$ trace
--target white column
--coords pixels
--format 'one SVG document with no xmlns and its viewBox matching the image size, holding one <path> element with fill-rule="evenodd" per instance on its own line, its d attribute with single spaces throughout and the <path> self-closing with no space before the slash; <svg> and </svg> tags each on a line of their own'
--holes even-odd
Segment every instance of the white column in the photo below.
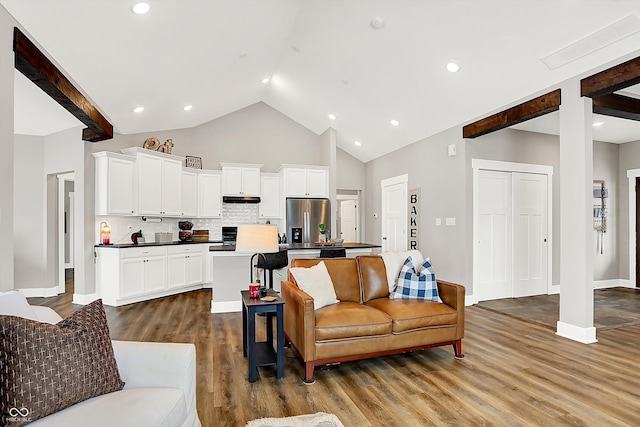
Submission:
<svg viewBox="0 0 640 427">
<path fill-rule="evenodd" d="M 337 223 L 337 202 L 336 198 L 337 174 L 337 158 L 336 154 L 337 148 L 337 135 L 336 130 L 332 128 L 328 128 L 320 137 L 322 145 L 323 163 L 329 167 L 329 197 L 331 205 L 331 236 L 335 238 L 336 237 Z"/>
<path fill-rule="evenodd" d="M 583 343 L 596 343 L 596 331 L 594 324 L 593 269 L 592 190 L 593 172 L 592 99 L 580 96 L 579 80 L 574 80 L 562 86 L 562 104 L 560 108 L 560 299 L 560 316 L 557 326 L 557 334 Z"/>
</svg>

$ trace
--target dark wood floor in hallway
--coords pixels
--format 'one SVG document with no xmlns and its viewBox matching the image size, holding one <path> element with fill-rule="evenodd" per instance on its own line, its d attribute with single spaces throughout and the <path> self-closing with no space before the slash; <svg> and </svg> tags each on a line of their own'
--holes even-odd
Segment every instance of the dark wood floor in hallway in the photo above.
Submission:
<svg viewBox="0 0 640 427">
<path fill-rule="evenodd" d="M 124 340 L 193 342 L 197 349 L 197 395 L 199 415 L 205 427 L 244 426 L 247 421 L 262 417 L 279 417 L 322 411 L 336 414 L 346 426 L 543 426 L 640 426 L 640 368 L 640 326 L 598 331 L 599 343 L 584 345 L 559 337 L 547 328 L 477 307 L 467 307 L 466 316 L 465 360 L 454 360 L 452 349 L 448 347 L 348 363 L 316 371 L 316 384 L 302 384 L 303 366 L 290 348 L 286 350 L 285 379 L 276 379 L 275 368 L 260 368 L 257 383 L 247 382 L 247 361 L 242 355 L 241 313 L 210 314 L 211 290 L 201 290 L 117 308 L 106 307 L 112 338 Z M 75 310 L 68 294 L 59 297 L 30 299 L 30 303 L 51 306 L 64 317 Z M 264 321 L 259 321 L 258 337 L 264 338 Z"/>
</svg>

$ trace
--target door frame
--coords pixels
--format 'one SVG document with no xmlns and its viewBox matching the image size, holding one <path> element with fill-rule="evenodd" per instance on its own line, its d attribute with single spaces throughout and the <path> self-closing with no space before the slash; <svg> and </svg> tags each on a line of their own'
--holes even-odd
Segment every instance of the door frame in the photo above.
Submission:
<svg viewBox="0 0 640 427">
<path fill-rule="evenodd" d="M 381 233 L 380 237 L 382 238 L 386 233 L 386 219 L 385 200 L 386 198 L 384 189 L 389 186 L 399 184 L 403 184 L 403 191 L 406 197 L 408 190 L 408 174 L 404 174 L 398 176 L 381 180 Z M 403 212 L 404 235 L 405 251 L 407 247 L 407 233 L 406 233 L 408 226 L 408 204 L 406 199 L 402 206 Z M 385 244 L 381 240 L 382 250 L 385 251 Z"/>
<path fill-rule="evenodd" d="M 341 211 L 340 202 L 344 200 L 354 200 L 356 204 L 356 216 L 355 220 L 356 232 L 356 238 L 357 242 L 362 242 L 360 222 L 360 199 L 359 195 L 336 194 L 336 202 L 338 206 L 338 217 L 341 221 Z M 342 230 L 342 224 L 340 228 Z"/>
<path fill-rule="evenodd" d="M 637 275 L 636 272 L 636 246 L 637 242 L 636 229 L 636 217 L 637 213 L 636 202 L 636 179 L 640 177 L 640 169 L 632 169 L 627 170 L 628 186 L 628 208 L 629 212 L 628 219 L 628 223 L 629 259 L 629 280 L 627 286 L 632 288 L 636 288 Z M 623 287 L 625 280 L 620 280 Z"/>
<path fill-rule="evenodd" d="M 65 282 L 66 284 L 65 273 L 66 264 L 65 259 L 65 241 L 64 237 L 65 231 L 65 181 L 75 181 L 75 175 L 74 171 L 69 173 L 57 174 L 56 176 L 58 180 L 58 225 L 57 230 L 58 252 L 58 283 L 56 287 L 56 292 L 59 294 L 65 293 Z M 70 246 L 74 244 L 73 240 L 74 236 L 73 229 L 75 225 L 72 221 L 75 218 L 69 218 L 69 224 L 67 228 L 71 232 L 70 237 Z M 74 256 L 76 254 L 69 254 Z"/>
<path fill-rule="evenodd" d="M 478 294 L 476 286 L 479 282 L 478 247 L 477 243 L 479 238 L 479 223 L 480 219 L 479 210 L 479 175 L 481 170 L 508 172 L 530 173 L 535 174 L 547 175 L 547 243 L 548 247 L 547 254 L 547 294 L 559 293 L 559 285 L 552 285 L 552 253 L 553 243 L 552 228 L 553 168 L 552 166 L 480 159 L 472 159 L 473 193 L 473 229 L 472 233 L 473 265 L 472 283 L 473 289 L 473 304 L 478 302 Z"/>
</svg>

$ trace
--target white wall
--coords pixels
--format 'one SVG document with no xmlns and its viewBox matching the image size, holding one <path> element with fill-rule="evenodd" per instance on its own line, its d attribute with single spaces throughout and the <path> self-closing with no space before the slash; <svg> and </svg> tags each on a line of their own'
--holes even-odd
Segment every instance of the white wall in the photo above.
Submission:
<svg viewBox="0 0 640 427">
<path fill-rule="evenodd" d="M 14 64 L 13 41 L 13 28 L 18 24 L 4 7 L 0 6 L 0 154 L 0 272 L 0 291 L 14 289 L 14 255 L 13 222 L 14 150 Z"/>
<path fill-rule="evenodd" d="M 48 287 L 46 281 L 46 264 L 47 260 L 45 240 L 46 232 L 46 221 L 44 213 L 46 209 L 46 202 L 44 168 L 44 137 L 35 136 L 15 135 L 14 160 L 15 171 L 14 176 L 14 231 L 13 235 L 14 249 L 14 284 L 16 289 L 39 288 Z"/>
<path fill-rule="evenodd" d="M 617 219 L 618 225 L 618 233 L 619 269 L 621 278 L 629 279 L 629 234 L 634 231 L 629 229 L 629 200 L 628 196 L 629 186 L 627 175 L 628 170 L 640 168 L 640 141 L 638 141 L 619 145 L 619 151 L 618 196 L 618 215 Z M 635 287 L 635 283 L 630 285 Z"/>
<path fill-rule="evenodd" d="M 339 190 L 364 190 L 365 186 L 365 164 L 338 147 L 336 153 L 336 188 Z"/>
<path fill-rule="evenodd" d="M 609 191 L 609 197 L 604 200 L 608 209 L 607 230 L 602 239 L 602 254 L 598 245 L 598 232 L 593 231 L 595 237 L 594 254 L 594 270 L 593 274 L 596 281 L 621 279 L 619 245 L 619 221 L 621 214 L 618 201 L 623 194 L 619 192 L 619 145 L 615 144 L 594 141 L 594 153 L 593 180 L 605 180 L 605 186 Z M 624 249 L 624 257 L 628 259 L 628 249 Z M 599 204 L 601 199 L 596 199 L 593 204 Z"/>
</svg>

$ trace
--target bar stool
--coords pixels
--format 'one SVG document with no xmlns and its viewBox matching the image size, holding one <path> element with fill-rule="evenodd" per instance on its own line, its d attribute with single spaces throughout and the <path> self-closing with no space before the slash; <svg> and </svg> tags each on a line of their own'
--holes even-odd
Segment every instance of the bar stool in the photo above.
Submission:
<svg viewBox="0 0 640 427">
<path fill-rule="evenodd" d="M 288 265 L 288 249 L 282 249 L 278 252 L 274 253 L 267 253 L 263 254 L 264 258 L 262 256 L 258 257 L 257 267 L 265 270 L 268 274 L 268 286 L 266 282 L 265 284 L 269 289 L 273 289 L 273 270 L 281 269 Z"/>
<path fill-rule="evenodd" d="M 326 248 L 320 250 L 320 258 L 333 258 L 346 257 L 346 249 L 344 248 Z"/>
</svg>

